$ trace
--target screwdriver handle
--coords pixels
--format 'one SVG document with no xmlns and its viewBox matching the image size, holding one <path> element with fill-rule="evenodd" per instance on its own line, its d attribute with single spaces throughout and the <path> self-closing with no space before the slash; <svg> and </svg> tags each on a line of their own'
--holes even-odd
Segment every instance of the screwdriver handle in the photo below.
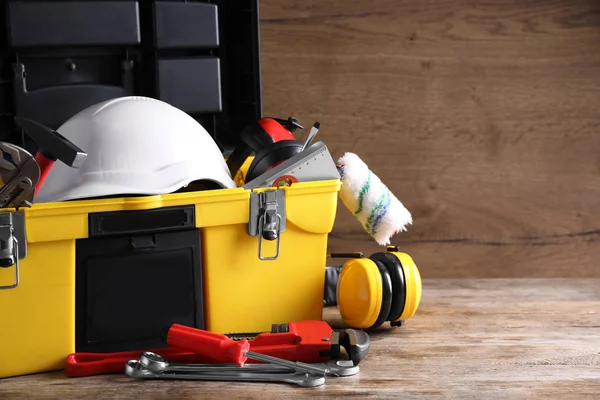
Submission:
<svg viewBox="0 0 600 400">
<path fill-rule="evenodd" d="M 166 335 L 166 341 L 169 346 L 192 352 L 198 355 L 205 356 L 223 363 L 234 363 L 241 367 L 247 360 L 246 352 L 250 349 L 250 343 L 246 340 L 235 341 L 227 336 L 220 334 L 178 324 L 174 324 L 170 326 Z"/>
</svg>

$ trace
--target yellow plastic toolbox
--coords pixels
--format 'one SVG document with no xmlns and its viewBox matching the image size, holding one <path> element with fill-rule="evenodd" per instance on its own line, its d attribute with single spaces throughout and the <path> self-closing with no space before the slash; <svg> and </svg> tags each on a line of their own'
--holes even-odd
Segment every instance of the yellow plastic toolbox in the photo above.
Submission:
<svg viewBox="0 0 600 400">
<path fill-rule="evenodd" d="M 196 321 L 195 325 L 218 333 L 238 333 L 269 331 L 273 323 L 322 318 L 324 281 L 328 234 L 333 227 L 341 182 L 337 180 L 295 183 L 289 187 L 248 190 L 241 188 L 212 190 L 142 197 L 130 197 L 36 204 L 19 212 L 24 224 L 14 227 L 15 236 L 24 228 L 27 255 L 18 261 L 18 286 L 0 291 L 0 377 L 5 377 L 61 369 L 68 354 L 83 350 L 119 349 L 118 340 L 134 337 L 128 348 L 156 344 L 143 339 L 144 332 L 127 329 L 123 320 L 139 318 L 143 327 L 164 312 L 163 308 L 182 304 L 182 321 Z M 97 254 L 89 259 L 79 254 L 93 235 L 115 229 L 120 218 L 130 223 L 135 213 L 156 212 L 158 217 L 138 218 L 136 223 L 151 227 L 153 219 L 180 225 L 182 231 L 197 231 L 200 243 L 192 250 L 184 248 L 183 253 L 200 258 L 199 266 L 175 279 L 178 253 L 173 249 L 173 266 L 168 260 L 158 265 L 149 259 L 145 264 L 143 252 L 159 244 L 161 232 L 157 231 L 128 242 L 133 251 L 141 254 L 135 261 L 133 275 L 128 272 L 129 265 L 109 255 L 112 244 L 96 250 Z M 278 240 L 268 241 L 252 233 L 260 217 L 262 201 L 274 200 L 286 224 Z M 144 269 L 160 271 L 165 286 L 181 281 L 181 292 L 163 293 L 159 284 L 145 280 Z M 0 286 L 15 286 L 15 266 L 0 269 Z M 80 346 L 78 341 L 87 328 L 87 341 Z M 183 311 L 191 302 L 201 309 Z M 189 291 L 190 280 L 200 284 L 195 290 Z M 87 284 L 87 298 L 82 300 L 80 293 Z M 7 216 L 12 210 L 0 210 L 0 216 Z M 120 320 L 110 318 L 121 313 Z M 112 271 L 102 276 L 98 271 Z M 13 223 L 18 225 L 19 219 L 13 217 Z M 96 240 L 116 240 L 108 237 Z"/>
</svg>

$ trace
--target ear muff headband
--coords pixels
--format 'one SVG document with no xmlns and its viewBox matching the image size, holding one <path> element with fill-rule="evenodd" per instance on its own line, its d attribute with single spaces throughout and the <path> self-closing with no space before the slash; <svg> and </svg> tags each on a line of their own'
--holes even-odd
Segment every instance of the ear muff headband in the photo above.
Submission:
<svg viewBox="0 0 600 400">
<path fill-rule="evenodd" d="M 372 329 L 377 328 L 383 324 L 387 320 L 392 305 L 393 297 L 393 293 L 392 280 L 388 271 L 387 267 L 381 262 L 377 260 L 371 259 L 376 265 L 378 269 L 380 274 L 380 278 L 382 282 L 382 303 L 376 320 L 373 325 L 368 328 Z"/>
<path fill-rule="evenodd" d="M 406 292 L 405 279 L 403 269 L 398 258 L 396 256 L 386 252 L 380 252 L 372 255 L 370 258 L 378 261 L 386 267 L 389 273 L 392 283 L 392 302 L 389 314 L 386 319 L 386 321 L 394 321 L 400 318 L 405 308 Z"/>
<path fill-rule="evenodd" d="M 344 264 L 339 276 L 336 294 L 339 312 L 344 322 L 350 326 L 357 328 L 367 328 L 374 325 L 381 310 L 383 299 L 383 285 L 379 269 L 375 263 L 369 259 L 365 258 L 363 259 L 351 259 Z"/>
</svg>

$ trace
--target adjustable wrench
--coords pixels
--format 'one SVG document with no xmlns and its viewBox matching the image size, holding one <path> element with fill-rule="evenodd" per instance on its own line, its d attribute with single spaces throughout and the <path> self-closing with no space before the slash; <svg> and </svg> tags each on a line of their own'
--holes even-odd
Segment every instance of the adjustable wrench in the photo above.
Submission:
<svg viewBox="0 0 600 400">
<path fill-rule="evenodd" d="M 246 367 L 235 367 L 242 370 L 237 373 L 223 373 L 218 371 L 212 372 L 199 372 L 177 373 L 162 371 L 155 372 L 145 367 L 137 360 L 130 360 L 126 362 L 125 373 L 130 376 L 137 379 L 176 379 L 191 380 L 214 381 L 229 381 L 252 382 L 279 382 L 295 384 L 304 387 L 314 387 L 323 385 L 325 382 L 325 377 L 304 373 L 284 371 L 280 373 L 245 372 Z"/>
<path fill-rule="evenodd" d="M 141 366 L 152 372 L 159 373 L 185 373 L 208 372 L 228 373 L 231 372 L 272 373 L 295 372 L 306 372 L 303 368 L 299 368 L 291 362 L 289 367 L 272 364 L 247 364 L 240 366 L 233 364 L 198 364 L 170 363 L 163 357 L 158 354 L 151 352 L 143 352 L 138 361 Z M 352 376 L 359 372 L 360 367 L 353 364 L 352 360 L 333 360 L 326 363 L 317 363 L 309 364 L 316 369 L 323 371 L 320 375 L 339 376 Z"/>
<path fill-rule="evenodd" d="M 17 208 L 24 206 L 29 208 L 32 204 L 36 186 L 40 178 L 40 168 L 33 156 L 26 150 L 13 144 L 5 142 L 0 142 L 0 177 L 4 184 L 0 189 L 0 208 L 12 207 Z"/>
</svg>

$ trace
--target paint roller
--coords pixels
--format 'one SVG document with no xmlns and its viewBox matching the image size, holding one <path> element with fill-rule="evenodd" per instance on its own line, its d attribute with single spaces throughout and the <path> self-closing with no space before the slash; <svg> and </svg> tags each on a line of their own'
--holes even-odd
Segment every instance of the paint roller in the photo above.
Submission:
<svg viewBox="0 0 600 400">
<path fill-rule="evenodd" d="M 392 237 L 399 232 L 406 231 L 406 225 L 412 224 L 412 215 L 382 181 L 369 168 L 356 154 L 347 152 L 338 161 L 336 165 L 341 177 L 342 184 L 339 195 L 346 207 L 351 211 L 361 224 L 365 231 L 380 245 L 389 245 Z"/>
</svg>

